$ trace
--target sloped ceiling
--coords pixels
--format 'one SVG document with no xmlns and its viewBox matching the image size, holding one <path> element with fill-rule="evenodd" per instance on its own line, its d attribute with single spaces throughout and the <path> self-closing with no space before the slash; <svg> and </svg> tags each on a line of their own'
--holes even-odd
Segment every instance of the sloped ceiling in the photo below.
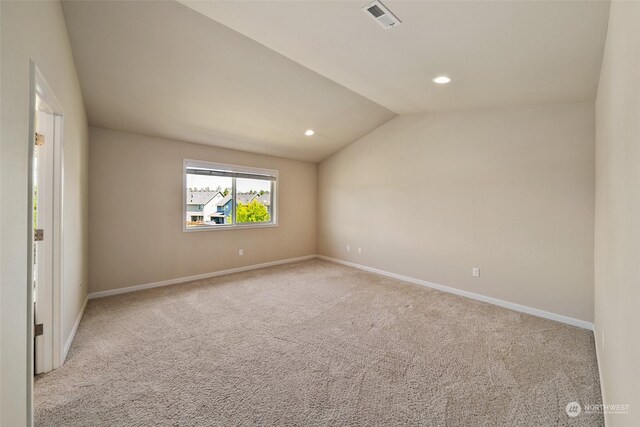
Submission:
<svg viewBox="0 0 640 427">
<path fill-rule="evenodd" d="M 369 132 L 396 115 L 391 111 L 228 28 L 176 2 L 63 1 L 63 8 L 90 124 L 94 126 L 310 161 L 317 162 Z M 305 137 L 304 132 L 308 128 L 316 130 L 314 137 Z"/>
<path fill-rule="evenodd" d="M 63 8 L 91 125 L 316 162 L 321 160 L 399 114 L 537 104 L 594 102 L 607 26 L 609 3 L 604 1 L 421 1 L 388 0 L 384 2 L 403 22 L 391 31 L 382 29 L 360 9 L 369 1 L 193 1 L 113 2 L 115 1 L 63 1 Z M 445 86 L 434 85 L 431 79 L 442 73 L 454 79 Z M 303 133 L 309 127 L 317 133 L 309 139 Z"/>
<path fill-rule="evenodd" d="M 184 4 L 244 34 L 274 50 L 399 114 L 537 104 L 594 102 L 602 60 L 610 3 L 606 1 L 520 1 L 472 1 L 382 0 L 403 23 L 386 31 L 360 9 L 371 1 L 205 1 L 181 0 Z M 432 78 L 441 74 L 449 75 L 454 81 L 446 86 L 433 85 Z"/>
</svg>

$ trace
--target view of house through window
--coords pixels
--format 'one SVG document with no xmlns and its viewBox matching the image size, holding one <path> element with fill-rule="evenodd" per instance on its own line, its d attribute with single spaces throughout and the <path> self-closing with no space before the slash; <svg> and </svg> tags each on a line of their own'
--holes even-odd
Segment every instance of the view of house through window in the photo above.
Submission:
<svg viewBox="0 0 640 427">
<path fill-rule="evenodd" d="M 185 160 L 185 181 L 186 185 L 185 194 L 185 229 L 212 228 L 228 228 L 240 225 L 266 225 L 275 224 L 275 189 L 277 178 L 277 171 Z"/>
</svg>

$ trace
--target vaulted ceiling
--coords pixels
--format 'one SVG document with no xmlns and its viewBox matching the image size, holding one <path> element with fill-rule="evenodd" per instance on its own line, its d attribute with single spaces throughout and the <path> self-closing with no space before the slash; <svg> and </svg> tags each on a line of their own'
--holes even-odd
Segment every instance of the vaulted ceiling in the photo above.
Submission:
<svg viewBox="0 0 640 427">
<path fill-rule="evenodd" d="M 188 1 L 176 2 L 115 2 L 109 1 L 63 2 L 63 8 L 91 125 L 318 162 L 399 114 L 537 104 L 591 102 L 595 99 L 607 26 L 609 3 L 604 1 L 384 1 L 403 23 L 390 31 L 382 29 L 360 9 L 369 1 Z M 454 80 L 446 86 L 435 85 L 431 78 L 444 73 Z M 317 131 L 313 137 L 304 137 L 306 128 Z"/>
<path fill-rule="evenodd" d="M 360 9 L 370 1 L 218 1 L 180 0 L 190 7 L 399 114 L 459 109 L 486 108 L 532 104 L 592 102 L 595 98 L 607 29 L 609 3 L 604 1 L 482 1 L 383 0 L 384 4 L 403 22 L 391 30 L 384 30 Z M 446 86 L 433 85 L 432 78 L 441 74 L 449 75 L 454 81 Z"/>
<path fill-rule="evenodd" d="M 176 2 L 69 1 L 62 4 L 90 124 L 94 126 L 316 162 L 354 141 L 395 116 L 393 112 L 230 29 Z M 304 133 L 308 128 L 317 131 L 313 137 L 306 137 Z"/>
</svg>

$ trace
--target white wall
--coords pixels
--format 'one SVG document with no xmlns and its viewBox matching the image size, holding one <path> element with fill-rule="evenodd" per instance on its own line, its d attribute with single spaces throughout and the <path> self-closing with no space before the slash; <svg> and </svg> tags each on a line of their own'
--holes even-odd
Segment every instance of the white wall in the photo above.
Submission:
<svg viewBox="0 0 640 427">
<path fill-rule="evenodd" d="M 2 61 L 1 57 L 2 45 L 3 36 L 2 38 L 2 7 L 0 7 L 0 82 L 2 81 L 2 67 L 1 65 Z M 2 361 L 2 324 L 3 320 L 0 312 L 0 385 L 3 382 L 1 363 Z M 2 262 L 0 262 L 0 309 L 2 309 L 2 289 L 3 285 Z M 2 412 L 3 402 L 2 395 L 3 391 L 1 386 L 0 387 L 0 425 L 2 421 Z M 0 129 L 2 122 L 1 118 L 2 104 L 2 84 L 0 83 Z M 0 165 L 2 165 L 2 132 L 0 131 Z M 0 217 L 0 242 L 3 240 L 4 236 L 2 230 L 2 222 Z M 0 199 L 0 215 L 2 214 L 3 210 L 2 196 Z M 0 173 L 0 196 L 1 196 L 2 182 L 2 173 Z M 2 259 L 2 246 L 0 243 L 0 260 Z"/>
<path fill-rule="evenodd" d="M 640 41 L 640 2 L 612 1 L 606 46 L 596 106 L 596 180 L 595 247 L 595 312 L 596 338 L 605 404 L 629 404 L 631 413 L 627 415 L 607 415 L 606 420 L 609 426 L 640 426 L 640 291 Z"/>
<path fill-rule="evenodd" d="M 319 169 L 319 254 L 512 302 L 589 322 L 593 321 L 593 217 L 594 195 L 594 105 L 576 104 L 405 116 L 396 118 L 321 163 Z M 481 267 L 481 277 L 472 278 L 471 267 Z M 357 254 L 357 247 L 362 247 L 362 255 Z"/>
<path fill-rule="evenodd" d="M 29 59 L 34 60 L 65 110 L 64 123 L 65 178 L 64 193 L 64 264 L 63 291 L 65 295 L 63 317 L 64 341 L 71 330 L 87 293 L 88 265 L 87 253 L 88 245 L 88 193 L 88 139 L 87 122 L 64 20 L 59 2 L 13 2 L 1 1 L 1 15 L 1 149 L 2 153 L 0 177 L 2 200 L 0 220 L 2 235 L 1 243 L 0 280 L 2 287 L 0 339 L 1 413 L 0 426 L 21 426 L 27 423 L 29 409 L 26 404 L 30 369 L 27 364 L 27 241 L 28 235 L 27 212 L 29 190 L 27 184 L 29 129 Z"/>
<path fill-rule="evenodd" d="M 315 164 L 201 145 L 155 138 L 91 127 L 90 218 L 90 292 L 96 292 L 190 276 L 267 262 L 316 254 L 316 234 L 317 168 Z M 278 193 L 278 227 L 238 230 L 183 232 L 183 158 L 279 170 Z M 244 256 L 238 256 L 238 249 L 244 249 Z"/>
</svg>

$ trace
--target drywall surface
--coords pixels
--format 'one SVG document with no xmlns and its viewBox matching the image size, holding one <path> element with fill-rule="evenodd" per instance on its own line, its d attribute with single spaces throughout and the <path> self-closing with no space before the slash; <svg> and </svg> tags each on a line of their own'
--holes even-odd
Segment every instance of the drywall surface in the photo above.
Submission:
<svg viewBox="0 0 640 427">
<path fill-rule="evenodd" d="M 29 133 L 30 60 L 34 61 L 64 109 L 64 169 L 63 208 L 64 212 L 63 289 L 63 344 L 67 340 L 87 294 L 88 262 L 88 129 L 81 93 L 67 34 L 65 22 L 59 2 L 3 2 L 1 17 L 1 90 L 2 94 L 1 117 L 1 219 L 2 229 L 0 270 L 2 287 L 1 317 L 1 413 L 0 426 L 25 426 L 30 418 L 27 402 L 31 369 L 27 362 L 27 306 L 28 196 L 28 150 L 31 139 Z"/>
<path fill-rule="evenodd" d="M 319 165 L 319 254 L 591 322 L 593 318 L 593 216 L 594 194 L 594 105 L 574 104 L 398 117 L 324 161 Z M 480 277 L 472 277 L 472 267 L 480 267 Z"/>
<path fill-rule="evenodd" d="M 91 293 L 185 277 L 307 255 L 316 254 L 316 233 L 317 165 L 309 163 L 189 143 L 167 140 L 96 128 L 91 128 L 90 214 L 92 218 L 90 232 L 90 281 Z M 278 170 L 278 227 L 209 231 L 183 232 L 183 158 Z M 238 256 L 238 249 L 243 249 L 244 255 Z"/>
<path fill-rule="evenodd" d="M 596 107 L 596 191 L 595 234 L 595 312 L 596 340 L 602 379 L 604 400 L 606 404 L 629 404 L 629 414 L 606 414 L 607 426 L 640 426 L 640 366 L 640 342 L 639 338 L 640 317 L 640 226 L 640 73 L 640 2 L 613 1 L 611 7 L 610 20 Z"/>
</svg>

